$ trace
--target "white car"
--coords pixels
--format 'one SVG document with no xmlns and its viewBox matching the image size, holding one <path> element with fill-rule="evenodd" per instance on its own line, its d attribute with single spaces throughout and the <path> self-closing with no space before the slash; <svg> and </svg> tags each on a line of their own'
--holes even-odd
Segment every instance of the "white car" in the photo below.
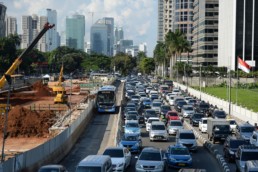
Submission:
<svg viewBox="0 0 258 172">
<path fill-rule="evenodd" d="M 201 118 L 201 120 L 199 122 L 199 129 L 202 133 L 206 133 L 207 131 L 207 118 Z"/>
<path fill-rule="evenodd" d="M 165 98 L 167 102 L 168 100 L 169 102 L 169 97 L 174 94 L 170 93 L 168 93 Z"/>
<path fill-rule="evenodd" d="M 227 119 L 228 122 L 229 120 L 231 132 L 234 133 L 235 133 L 237 124 L 235 120 L 236 119 Z"/>
<path fill-rule="evenodd" d="M 146 125 L 146 131 L 149 132 L 151 127 L 151 123 L 154 121 L 160 121 L 158 117 L 152 117 L 148 118 Z"/>
<path fill-rule="evenodd" d="M 172 106 L 174 105 L 174 99 L 175 95 L 171 95 L 168 100 L 169 105 Z"/>
<path fill-rule="evenodd" d="M 113 171 L 122 171 L 124 172 L 129 165 L 130 165 L 131 159 L 131 153 L 127 148 L 123 147 L 108 147 L 110 148 L 106 148 L 103 154 L 104 155 L 109 155 L 111 158 L 113 169 Z"/>
</svg>

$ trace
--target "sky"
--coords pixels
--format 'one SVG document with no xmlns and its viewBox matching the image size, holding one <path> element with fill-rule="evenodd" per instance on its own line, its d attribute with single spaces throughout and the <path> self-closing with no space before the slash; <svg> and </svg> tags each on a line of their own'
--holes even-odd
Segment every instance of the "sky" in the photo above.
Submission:
<svg viewBox="0 0 258 172">
<path fill-rule="evenodd" d="M 86 32 L 85 41 L 90 41 L 90 36 L 89 32 L 93 21 L 94 24 L 98 19 L 105 17 L 113 17 L 115 22 L 115 26 L 123 27 L 124 33 L 124 39 L 132 39 L 135 45 L 145 42 L 147 43 L 148 56 L 153 57 L 153 50 L 155 47 L 157 40 L 157 20 L 158 0 L 0 0 L 7 8 L 6 12 L 7 16 L 12 16 L 17 18 L 18 28 L 18 33 L 21 34 L 21 19 L 22 15 L 30 15 L 35 14 L 40 15 L 45 9 L 49 8 L 57 11 L 57 30 L 60 34 L 62 30 L 65 31 L 65 18 L 74 14 L 80 14 L 85 16 L 86 28 Z"/>
</svg>

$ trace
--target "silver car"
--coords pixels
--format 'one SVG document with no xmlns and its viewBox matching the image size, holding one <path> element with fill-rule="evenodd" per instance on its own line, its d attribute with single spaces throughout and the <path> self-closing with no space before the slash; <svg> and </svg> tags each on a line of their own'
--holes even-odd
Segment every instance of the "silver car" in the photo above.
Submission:
<svg viewBox="0 0 258 172">
<path fill-rule="evenodd" d="M 176 139 L 177 143 L 181 144 L 187 147 L 189 150 L 194 151 L 196 152 L 197 150 L 197 143 L 196 138 L 192 130 L 191 130 L 182 129 L 177 132 Z"/>
<path fill-rule="evenodd" d="M 160 114 L 161 110 L 161 107 L 162 103 L 160 102 L 153 102 L 151 106 L 151 109 L 155 110 L 156 114 Z"/>
<path fill-rule="evenodd" d="M 167 125 L 167 130 L 169 134 L 174 135 L 178 132 L 177 131 L 184 128 L 181 120 L 170 120 Z"/>
<path fill-rule="evenodd" d="M 182 114 L 184 118 L 190 117 L 194 112 L 193 105 L 183 105 L 182 110 Z"/>
<path fill-rule="evenodd" d="M 168 139 L 168 135 L 164 122 L 159 121 L 157 122 L 158 121 L 153 121 L 151 124 L 150 130 L 149 133 L 149 137 L 150 141 L 159 140 L 163 140 L 167 141 Z"/>
<path fill-rule="evenodd" d="M 139 158 L 138 159 L 135 166 L 135 171 L 138 172 L 163 172 L 165 168 L 165 163 L 163 160 L 162 153 L 161 149 L 152 147 L 147 147 L 145 148 L 144 148 L 139 156 L 139 157 L 136 156 L 135 158 Z"/>
</svg>

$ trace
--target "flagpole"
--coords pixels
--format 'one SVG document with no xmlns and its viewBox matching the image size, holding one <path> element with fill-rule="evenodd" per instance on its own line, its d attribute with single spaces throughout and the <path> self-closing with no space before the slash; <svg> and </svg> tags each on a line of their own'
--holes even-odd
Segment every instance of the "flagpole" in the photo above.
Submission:
<svg viewBox="0 0 258 172">
<path fill-rule="evenodd" d="M 238 103 L 238 91 L 239 77 L 239 71 L 237 67 L 237 79 L 236 92 L 236 106 Z"/>
</svg>

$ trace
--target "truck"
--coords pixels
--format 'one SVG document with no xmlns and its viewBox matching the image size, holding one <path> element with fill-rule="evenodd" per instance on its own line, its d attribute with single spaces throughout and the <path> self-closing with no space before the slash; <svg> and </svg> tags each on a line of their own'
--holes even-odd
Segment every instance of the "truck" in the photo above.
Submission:
<svg viewBox="0 0 258 172">
<path fill-rule="evenodd" d="M 208 138 L 213 144 L 217 141 L 221 141 L 224 140 L 231 134 L 229 121 L 228 121 L 225 119 L 218 119 L 208 118 L 207 121 L 207 130 Z"/>
</svg>

